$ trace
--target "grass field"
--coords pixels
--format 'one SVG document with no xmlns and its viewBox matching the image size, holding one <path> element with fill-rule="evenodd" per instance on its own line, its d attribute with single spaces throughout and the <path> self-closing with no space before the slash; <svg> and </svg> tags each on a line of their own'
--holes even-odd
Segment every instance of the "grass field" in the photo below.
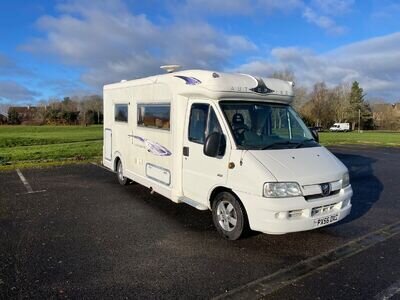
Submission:
<svg viewBox="0 0 400 300">
<path fill-rule="evenodd" d="M 356 132 L 339 133 L 323 132 L 320 133 L 320 141 L 322 145 L 329 146 L 347 144 L 358 144 L 376 146 L 391 146 L 400 147 L 400 132 L 380 131 L 365 131 L 360 133 Z"/>
<path fill-rule="evenodd" d="M 10 169 L 18 167 L 52 165 L 66 163 L 80 162 L 100 159 L 102 152 L 102 126 L 91 126 L 87 127 L 75 126 L 0 126 L 0 169 Z"/>
<path fill-rule="evenodd" d="M 100 160 L 102 153 L 102 125 L 85 127 L 79 126 L 0 126 L 0 170 L 12 169 L 19 167 L 31 167 L 49 165 L 56 165 L 68 163 L 76 163 L 89 161 Z M 320 139 L 321 144 L 328 146 L 348 144 L 359 144 L 377 146 L 391 146 L 400 147 L 400 132 L 390 132 L 371 131 L 360 133 L 356 132 L 340 133 L 320 132 Z"/>
</svg>

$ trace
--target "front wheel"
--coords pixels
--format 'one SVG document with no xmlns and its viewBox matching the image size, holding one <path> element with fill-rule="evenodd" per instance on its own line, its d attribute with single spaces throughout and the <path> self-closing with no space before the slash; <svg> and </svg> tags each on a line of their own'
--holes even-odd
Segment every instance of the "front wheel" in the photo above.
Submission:
<svg viewBox="0 0 400 300">
<path fill-rule="evenodd" d="M 218 232 L 225 238 L 231 240 L 235 240 L 239 239 L 242 235 L 246 233 L 248 229 L 248 223 L 245 211 L 241 204 L 231 193 L 227 192 L 222 192 L 217 195 L 213 204 L 212 210 L 213 220 L 215 226 Z"/>
<path fill-rule="evenodd" d="M 118 182 L 122 185 L 127 185 L 128 183 L 128 178 L 123 176 L 123 166 L 121 160 L 119 160 L 117 166 L 117 174 Z"/>
</svg>

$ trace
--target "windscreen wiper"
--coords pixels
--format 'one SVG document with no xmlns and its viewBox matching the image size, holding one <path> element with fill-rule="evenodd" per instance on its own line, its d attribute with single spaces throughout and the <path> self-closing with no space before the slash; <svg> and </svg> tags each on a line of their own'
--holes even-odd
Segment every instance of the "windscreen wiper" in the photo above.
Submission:
<svg viewBox="0 0 400 300">
<path fill-rule="evenodd" d="M 293 142 L 289 141 L 283 141 L 285 142 L 281 141 L 283 142 L 276 142 L 268 145 L 262 148 L 261 150 L 264 150 L 269 149 L 275 146 L 280 145 L 296 145 L 297 147 L 298 143 Z"/>
<path fill-rule="evenodd" d="M 295 148 L 299 148 L 305 145 L 305 143 L 310 142 L 315 140 L 312 138 L 308 139 L 302 141 L 297 144 Z"/>
</svg>

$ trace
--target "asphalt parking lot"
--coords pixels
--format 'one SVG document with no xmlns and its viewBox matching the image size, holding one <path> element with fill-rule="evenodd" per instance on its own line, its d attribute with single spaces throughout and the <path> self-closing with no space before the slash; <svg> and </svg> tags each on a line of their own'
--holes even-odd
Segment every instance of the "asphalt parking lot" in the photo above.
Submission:
<svg viewBox="0 0 400 300">
<path fill-rule="evenodd" d="M 122 187 L 117 182 L 115 174 L 91 164 L 27 170 L 0 173 L 0 298 L 174 298 L 218 298 L 322 299 L 400 299 L 400 149 L 388 148 L 343 147 L 330 149 L 350 168 L 351 181 L 354 191 L 352 214 L 340 223 L 312 231 L 277 236 L 258 234 L 233 242 L 222 239 L 213 227 L 210 212 L 197 210 L 184 204 L 176 204 L 156 194 L 151 195 L 147 189 L 137 184 Z"/>
</svg>

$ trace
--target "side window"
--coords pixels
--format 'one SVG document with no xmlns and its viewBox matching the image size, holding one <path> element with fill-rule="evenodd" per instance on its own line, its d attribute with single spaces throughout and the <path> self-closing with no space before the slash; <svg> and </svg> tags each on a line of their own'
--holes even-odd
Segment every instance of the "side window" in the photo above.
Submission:
<svg viewBox="0 0 400 300">
<path fill-rule="evenodd" d="M 289 122 L 288 118 L 287 109 L 285 108 L 277 108 L 273 110 L 271 117 L 272 128 L 271 131 L 272 135 L 275 135 L 281 138 L 288 138 L 289 136 Z"/>
<path fill-rule="evenodd" d="M 137 125 L 143 127 L 153 128 L 166 130 L 170 130 L 170 104 L 138 104 L 137 109 L 138 114 Z"/>
<path fill-rule="evenodd" d="M 222 133 L 222 131 L 218 120 L 213 108 L 211 107 L 209 111 L 208 122 L 206 136 L 207 136 L 210 134 L 215 132 Z"/>
<path fill-rule="evenodd" d="M 115 121 L 122 122 L 128 122 L 128 105 L 126 104 L 115 104 Z"/>
<path fill-rule="evenodd" d="M 209 104 L 202 104 L 198 103 L 191 106 L 190 118 L 189 123 L 189 132 L 188 139 L 193 142 L 203 144 L 205 139 L 206 127 L 207 123 L 207 119 L 209 108 Z"/>
<path fill-rule="evenodd" d="M 189 125 L 189 132 L 188 139 L 193 142 L 197 143 L 204 144 L 206 137 L 210 134 L 216 132 L 223 133 L 218 120 L 213 108 L 206 104 L 202 104 L 193 104 L 191 108 L 190 118 Z"/>
<path fill-rule="evenodd" d="M 290 122 L 290 126 L 292 133 L 292 138 L 295 139 L 301 139 L 305 137 L 304 129 L 302 128 L 300 124 L 296 119 L 294 114 L 290 114 L 289 120 Z"/>
</svg>

